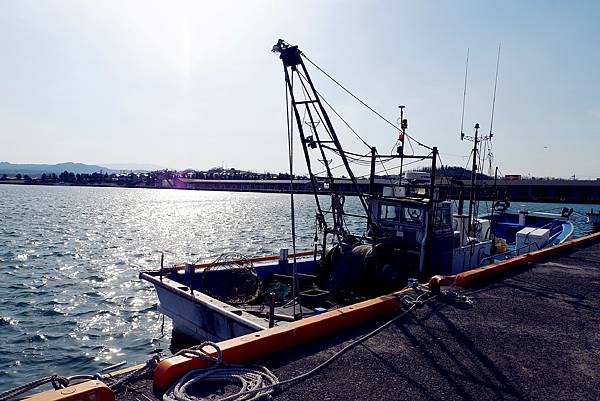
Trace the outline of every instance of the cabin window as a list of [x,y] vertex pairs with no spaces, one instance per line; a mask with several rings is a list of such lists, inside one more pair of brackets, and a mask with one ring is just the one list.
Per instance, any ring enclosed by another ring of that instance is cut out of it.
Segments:
[[451,227],[451,223],[450,210],[446,209],[439,209],[435,211],[434,226],[436,228],[443,229]]
[[403,221],[415,224],[421,224],[423,216],[423,209],[419,208],[409,207],[404,207],[403,210],[402,219]]
[[398,218],[398,211],[396,207],[397,206],[391,205],[382,204],[381,206],[380,204],[380,220],[385,223],[386,222],[390,223],[391,222],[397,222]]

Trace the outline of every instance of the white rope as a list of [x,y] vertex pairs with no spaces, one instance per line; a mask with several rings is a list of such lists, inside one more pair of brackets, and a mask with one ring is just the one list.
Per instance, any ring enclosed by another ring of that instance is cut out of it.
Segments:
[[[205,342],[197,346],[180,351],[177,355],[184,355],[188,357],[196,357],[210,361],[215,363],[211,367],[193,370],[186,374],[163,395],[163,401],[201,401],[205,400],[236,401],[247,401],[270,400],[275,387],[279,382],[276,376],[265,367],[256,365],[248,367],[223,363],[221,351],[217,344],[210,342]],[[206,398],[192,395],[190,390],[194,387],[198,391],[199,386],[207,383],[215,383],[232,384],[239,387],[239,391],[234,394],[219,397],[212,394]],[[213,356],[204,351],[204,347],[210,347],[217,351],[217,357]]]

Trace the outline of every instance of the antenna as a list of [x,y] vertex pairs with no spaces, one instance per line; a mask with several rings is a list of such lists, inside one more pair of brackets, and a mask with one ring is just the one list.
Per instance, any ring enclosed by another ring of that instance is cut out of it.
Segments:
[[499,43],[498,48],[496,68],[493,96],[490,127],[489,134],[490,145],[489,150],[489,170],[488,172],[491,177],[493,156],[492,149],[491,141],[493,137],[493,130],[492,132],[493,127],[495,108],[496,95],[499,69],[500,54],[501,48],[501,43]]
[[465,135],[464,134],[464,129],[463,131],[464,123],[465,104],[466,100],[467,80],[468,73],[469,51],[469,47],[467,50],[466,60],[465,71],[464,85],[463,98],[462,109],[461,126],[460,130],[461,134],[461,140],[463,140]]
[[499,43],[497,57],[496,71],[495,76],[495,80],[493,94],[493,98],[491,116],[490,130],[489,132],[490,140],[493,136],[493,135],[492,131],[494,118],[495,106],[497,87],[498,77],[499,67],[500,55],[501,47],[501,43]]

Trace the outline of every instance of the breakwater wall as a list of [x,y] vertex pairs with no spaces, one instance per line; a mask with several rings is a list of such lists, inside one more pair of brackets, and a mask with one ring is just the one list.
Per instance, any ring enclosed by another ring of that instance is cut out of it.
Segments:
[[[594,204],[600,204],[600,180],[521,180],[517,181],[499,180],[496,185],[491,181],[479,181],[476,189],[477,199],[488,200],[507,198],[514,202],[565,203]],[[109,187],[148,188],[162,188],[213,191],[254,192],[265,193],[290,193],[290,180],[223,180],[172,178],[150,183],[139,182],[135,183],[108,183],[86,184],[58,182],[54,183],[18,180],[14,179],[0,180],[0,184],[27,185],[57,185]],[[441,178],[438,182],[443,196],[450,198],[457,199],[462,191],[464,199],[468,199],[470,189],[469,182],[465,180],[455,181],[451,186],[446,178]],[[354,187],[349,179],[337,179],[333,185],[339,193],[350,195],[354,194]],[[295,180],[292,185],[295,193],[306,194],[312,194],[312,185],[309,179]],[[380,178],[375,181],[374,188],[375,193],[381,194],[384,187],[392,185],[394,180]],[[364,193],[369,193],[369,181],[361,178],[358,182],[358,190]],[[317,190],[326,194],[329,190],[327,184],[323,181],[317,181]]]
[[[517,181],[499,180],[495,186],[493,181],[479,181],[476,190],[478,199],[494,199],[498,197],[506,197],[513,201],[552,203],[571,203],[600,204],[600,181],[566,180],[521,180]],[[171,180],[163,180],[160,186],[166,188],[173,188],[201,190],[286,193],[290,192],[290,180],[209,180],[176,178]],[[461,191],[467,199],[470,189],[468,181],[460,181],[462,187],[456,182],[452,185],[448,185],[448,180],[441,178],[439,182],[441,190],[448,197],[457,198]],[[295,193],[312,193],[312,185],[310,180],[294,180],[293,189]],[[339,179],[333,184],[336,190],[342,193],[351,194],[355,191],[352,184],[348,179]],[[376,193],[382,193],[384,187],[392,184],[392,180],[384,179],[376,179],[374,188]],[[365,193],[369,192],[369,180],[358,180],[358,189]],[[317,186],[319,191],[327,192],[328,188],[324,182],[318,181]]]

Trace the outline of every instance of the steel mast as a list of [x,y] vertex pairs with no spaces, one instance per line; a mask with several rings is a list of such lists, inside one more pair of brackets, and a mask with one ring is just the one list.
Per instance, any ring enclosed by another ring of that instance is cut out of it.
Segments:
[[[348,160],[326,110],[305,66],[302,53],[297,46],[292,46],[280,39],[273,47],[272,51],[279,54],[283,64],[286,85],[291,99],[291,105],[300,137],[312,188],[318,209],[318,218],[327,233],[335,234],[340,241],[348,234],[343,226],[343,205],[340,201],[341,196],[336,190],[334,179],[329,162],[325,156],[325,149],[333,150],[341,158],[343,165],[366,216],[369,217],[369,209],[364,196],[359,189],[356,177],[350,167]],[[326,172],[332,199],[333,228],[328,228],[318,196],[320,192],[318,178],[313,171],[309,151],[318,147]],[[317,130],[318,122],[315,117],[320,117],[331,140],[325,140],[321,139]],[[298,100],[295,95],[294,84],[295,80],[301,84],[304,91],[307,96],[307,100]],[[304,109],[309,119],[309,126],[313,135],[306,135],[303,122],[300,113],[300,108]],[[308,82],[308,86],[303,84]]]

